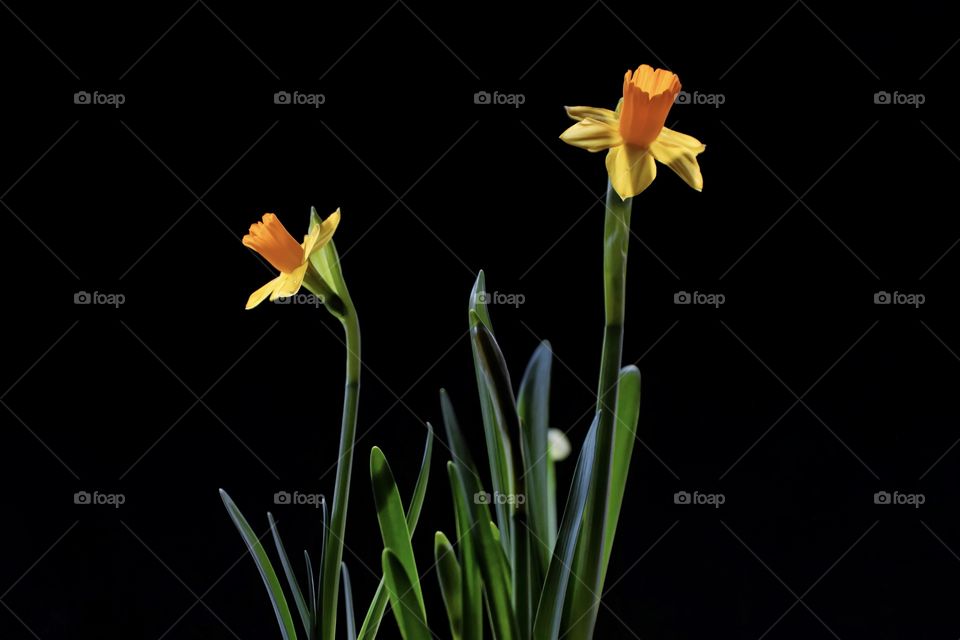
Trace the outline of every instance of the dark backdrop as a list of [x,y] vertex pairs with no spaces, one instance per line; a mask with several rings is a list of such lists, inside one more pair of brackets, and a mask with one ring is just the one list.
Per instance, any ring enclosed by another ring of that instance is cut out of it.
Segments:
[[[640,431],[597,636],[607,638],[957,638],[960,523],[957,518],[959,342],[955,305],[960,229],[953,192],[960,161],[956,122],[957,26],[943,3],[765,3],[473,3],[439,6],[419,1],[241,5],[217,1],[59,6],[4,0],[0,12],[4,106],[0,221],[4,283],[0,477],[3,491],[0,629],[4,638],[277,638],[263,586],[216,494],[226,487],[262,534],[271,508],[291,550],[318,544],[319,515],[309,506],[275,506],[274,492],[332,493],[344,361],[339,327],[326,312],[298,304],[242,310],[248,293],[273,276],[239,239],[263,211],[275,211],[296,234],[304,232],[309,206],[344,212],[336,239],[363,326],[363,391],[347,545],[358,606],[363,612],[376,584],[380,544],[366,470],[370,446],[383,447],[407,496],[414,482],[428,421],[439,421],[438,389],[448,388],[476,447],[482,442],[466,326],[466,295],[482,267],[491,290],[524,302],[492,308],[498,335],[516,381],[539,339],[551,339],[556,355],[551,421],[579,446],[588,425],[601,338],[602,158],[562,144],[563,104],[615,105],[625,69],[647,63],[676,70],[693,99],[673,109],[668,124],[705,142],[703,194],[695,193],[666,169],[634,206],[625,361],[637,361],[645,379]],[[433,531],[454,529],[440,444],[415,545],[422,569],[431,567]],[[425,577],[432,627],[448,635],[433,572]],[[322,106],[274,104],[277,91],[324,94]],[[79,491],[123,495],[120,507],[73,504]],[[673,304],[682,291],[724,295],[721,307]],[[674,503],[679,491],[724,496],[720,508]],[[74,304],[77,292],[124,295],[122,306]],[[478,91],[523,95],[521,106],[474,103]],[[923,305],[874,304],[877,293],[923,294]],[[123,105],[73,103],[82,90],[95,101],[122,94]],[[876,492],[916,502],[921,505],[874,504]],[[398,636],[388,617],[382,637]],[[559,470],[565,488],[573,463]]]

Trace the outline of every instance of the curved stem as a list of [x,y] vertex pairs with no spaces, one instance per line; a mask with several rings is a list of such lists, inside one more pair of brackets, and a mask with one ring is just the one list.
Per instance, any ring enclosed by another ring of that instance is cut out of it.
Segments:
[[569,640],[584,640],[592,637],[602,586],[606,515],[616,419],[616,403],[623,342],[626,272],[632,199],[623,200],[608,183],[605,212],[604,247],[604,275],[605,323],[598,389],[598,420],[593,474],[575,561],[575,571],[579,579],[572,583],[566,606],[566,628]]
[[336,633],[336,623],[340,576],[350,486],[357,419],[362,362],[360,356],[360,330],[356,312],[345,286],[338,287],[344,306],[343,314],[337,314],[344,326],[346,346],[346,364],[344,397],[338,465],[328,540],[323,556],[320,628],[322,640],[334,640]]

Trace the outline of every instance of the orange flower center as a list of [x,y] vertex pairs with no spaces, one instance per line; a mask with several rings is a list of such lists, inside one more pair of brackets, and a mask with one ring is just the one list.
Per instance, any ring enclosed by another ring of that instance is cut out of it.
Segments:
[[681,87],[678,76],[668,71],[661,69],[655,70],[648,65],[642,65],[634,72],[627,70],[624,78],[623,91],[623,101],[619,122],[620,135],[627,143],[638,147],[647,148],[656,139],[663,127],[670,109]]
[[291,273],[303,264],[303,248],[289,233],[273,213],[265,213],[262,218],[262,222],[254,223],[242,240],[243,245],[254,250],[262,256],[275,268],[284,273]]

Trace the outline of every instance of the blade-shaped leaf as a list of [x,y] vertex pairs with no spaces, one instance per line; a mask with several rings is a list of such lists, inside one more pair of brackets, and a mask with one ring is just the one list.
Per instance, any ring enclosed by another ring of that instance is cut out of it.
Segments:
[[301,590],[279,534],[279,532],[272,514],[268,511],[267,516],[271,529],[274,542],[290,589],[294,597],[295,602],[300,615],[304,630],[308,638],[312,636],[312,626],[313,624],[312,613],[302,594]]
[[[480,640],[483,636],[483,590],[478,556],[472,530],[475,525],[473,514],[468,505],[468,495],[472,496],[477,494],[464,487],[462,478],[464,474],[458,473],[458,465],[449,461],[447,468],[453,498],[457,529],[457,544],[462,571],[463,585],[463,640]],[[482,510],[482,520],[489,522],[489,510]]]
[[[477,338],[477,328],[483,326],[492,335],[492,326],[486,306],[485,276],[481,270],[470,294],[468,317],[472,340],[471,341],[488,458],[490,468],[492,488],[495,494],[514,495],[514,473],[512,447],[506,426],[500,422],[488,383],[482,369]],[[498,524],[503,534],[504,548],[508,550],[511,524],[510,515],[511,507],[505,502],[498,501],[495,506]]]
[[[322,529],[320,554],[321,564],[325,553],[328,539],[328,533],[330,524],[328,507],[326,501],[322,497],[321,502]],[[322,571],[322,566],[318,567],[317,580],[317,587],[315,609],[316,614],[314,619],[319,627],[320,618],[322,589],[323,582],[321,573]]]
[[[487,511],[471,495],[472,505],[462,504],[460,508],[469,512],[471,517],[470,528],[460,536],[471,535],[476,553],[490,612],[490,620],[497,640],[516,640],[520,638],[518,625],[513,610],[510,577],[507,571],[503,548],[495,533],[497,526],[486,517]],[[459,468],[453,464],[449,466],[455,496],[465,504],[467,499],[465,487]]]
[[[316,590],[316,586],[315,575],[313,571],[313,567],[310,556],[306,548],[304,551],[304,557],[308,579],[308,593],[312,616],[315,622],[318,613],[317,609],[318,601]],[[314,634],[311,630],[310,638]]]
[[463,578],[461,569],[452,546],[447,538],[442,532],[437,531],[435,537],[434,553],[441,593],[447,614],[453,639],[458,640],[462,639],[463,619]]
[[421,603],[417,598],[416,591],[417,583],[413,583],[403,563],[391,549],[385,548],[382,554],[384,577],[393,610],[404,640],[432,640],[427,626]]
[[283,590],[276,573],[269,559],[258,538],[249,524],[236,505],[225,491],[221,489],[220,495],[231,519],[243,538],[248,550],[253,558],[265,585],[280,627],[281,633],[284,640],[296,640],[297,636],[294,623]]
[[[428,421],[427,425],[428,433],[420,470],[406,516],[406,522],[411,534],[415,531],[428,485],[430,466],[432,458],[434,435],[433,429]],[[359,640],[373,640],[377,635],[389,598],[383,578],[381,579],[374,597],[368,610],[360,630]]]
[[[515,533],[514,556],[512,560],[513,574],[513,593],[515,614],[522,638],[529,638],[533,615],[531,601],[531,591],[533,587],[532,565],[534,560],[530,552],[532,540],[532,531],[527,524],[522,510],[518,510],[514,515],[515,523],[514,529]],[[539,596],[539,584],[537,590]]]
[[559,532],[537,609],[532,636],[534,640],[558,640],[566,590],[568,585],[591,479],[595,448],[597,422],[595,418],[584,442],[578,461]]
[[385,548],[392,550],[393,555],[400,561],[410,578],[421,612],[425,619],[425,610],[411,540],[410,532],[406,522],[402,501],[391,470],[383,452],[377,447],[372,447],[370,461],[370,470],[378,519]]
[[602,574],[604,580],[608,565],[621,509],[636,436],[641,395],[641,378],[639,370],[631,365],[621,369],[617,395],[615,441],[613,453],[613,463],[611,471],[610,492],[606,516],[604,562]]
[[551,499],[548,483],[549,452],[548,447],[550,380],[552,364],[552,351],[548,342],[543,342],[534,353],[530,360],[521,382],[518,399],[518,410],[522,426],[522,452],[524,467],[525,506],[531,531],[529,544],[536,563],[531,566],[536,569],[531,578],[538,585],[546,571],[556,534],[551,521],[550,509]]
[[348,640],[356,640],[357,636],[355,621],[354,606],[353,602],[352,587],[348,570],[346,564],[342,562],[342,580],[346,618],[347,632],[347,636]]

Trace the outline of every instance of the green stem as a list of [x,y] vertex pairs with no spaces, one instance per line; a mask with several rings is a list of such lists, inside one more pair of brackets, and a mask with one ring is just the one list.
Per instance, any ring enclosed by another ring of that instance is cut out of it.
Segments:
[[339,457],[328,541],[324,553],[322,569],[322,580],[320,636],[323,640],[334,640],[336,632],[336,623],[340,576],[352,467],[358,410],[361,366],[360,347],[360,330],[356,312],[342,279],[337,288],[343,304],[343,314],[334,313],[341,321],[344,327],[346,343],[346,362],[345,385]]
[[623,200],[608,183],[604,233],[604,274],[605,324],[598,389],[598,419],[594,468],[575,563],[577,579],[572,583],[566,608],[566,628],[569,640],[586,640],[591,638],[599,604],[599,595],[602,589],[602,571],[604,552],[606,515],[616,419],[617,386],[621,364],[625,310],[626,272],[632,199]]

